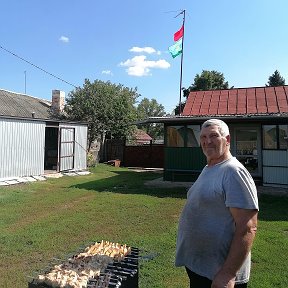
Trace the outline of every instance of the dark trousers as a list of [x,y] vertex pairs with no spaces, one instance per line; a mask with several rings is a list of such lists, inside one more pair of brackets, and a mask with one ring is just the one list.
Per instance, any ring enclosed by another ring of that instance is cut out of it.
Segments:
[[[211,288],[212,282],[211,280],[205,277],[199,275],[193,272],[186,267],[186,270],[190,280],[190,288]],[[243,284],[235,284],[234,288],[248,288],[247,283]]]

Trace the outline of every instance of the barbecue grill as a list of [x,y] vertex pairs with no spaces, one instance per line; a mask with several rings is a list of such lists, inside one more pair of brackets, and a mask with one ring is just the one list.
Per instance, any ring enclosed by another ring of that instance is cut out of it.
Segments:
[[[107,265],[106,265],[105,269],[101,270],[100,275],[94,276],[89,278],[86,284],[86,288],[139,288],[139,249],[134,247],[128,247],[131,249],[129,254],[124,257],[120,261],[116,259],[112,261]],[[39,278],[33,278],[33,280],[28,283],[28,288],[40,288],[69,287],[77,287],[75,286],[70,286],[69,284],[65,286],[61,286],[50,285],[46,283],[39,281]],[[85,287],[83,286],[79,286],[80,288]]]

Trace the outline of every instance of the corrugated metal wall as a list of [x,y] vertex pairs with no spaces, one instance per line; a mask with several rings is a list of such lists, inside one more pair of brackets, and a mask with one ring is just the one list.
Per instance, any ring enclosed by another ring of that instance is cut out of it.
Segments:
[[277,150],[263,150],[263,184],[273,184],[288,185],[288,151],[282,150],[281,151]]
[[[86,156],[87,158],[87,125],[79,124],[73,124],[61,123],[60,126],[62,128],[72,128],[67,130],[63,134],[65,141],[70,141],[72,136],[72,132],[71,134],[73,128],[75,129],[75,141],[74,156],[75,154],[74,161],[74,165],[73,165],[75,170],[79,170],[86,169],[87,167]],[[68,156],[64,161],[64,157],[61,161],[62,161],[61,165],[60,170],[65,170],[70,169],[71,165],[72,165],[70,156],[69,158]],[[61,154],[65,153],[67,156],[72,150],[70,149],[72,149],[71,145],[63,145],[62,143],[61,148],[62,149]]]
[[18,177],[22,176],[39,175],[44,174],[44,157],[45,135],[45,122],[13,119],[2,119],[0,121],[0,161],[1,165],[0,172],[0,178]]
[[195,172],[199,170],[199,174],[207,163],[206,158],[202,151],[201,147],[165,147],[164,154],[164,181],[195,181]]

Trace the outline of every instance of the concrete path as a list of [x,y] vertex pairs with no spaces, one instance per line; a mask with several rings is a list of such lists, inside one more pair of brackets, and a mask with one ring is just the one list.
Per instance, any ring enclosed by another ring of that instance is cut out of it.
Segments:
[[[190,188],[193,183],[194,182],[177,182],[167,181],[163,181],[163,177],[161,177],[156,179],[148,181],[147,181],[143,184],[148,187],[170,188],[179,187]],[[257,190],[259,194],[264,194],[282,196],[287,196],[288,198],[288,188],[280,187],[257,186]]]
[[90,174],[90,172],[85,170],[86,171],[74,171],[58,173],[49,173],[42,175],[38,175],[26,177],[12,177],[0,180],[0,186],[5,186],[18,184],[30,182],[40,181],[44,181],[49,178],[59,178],[65,176],[72,176],[85,175]]

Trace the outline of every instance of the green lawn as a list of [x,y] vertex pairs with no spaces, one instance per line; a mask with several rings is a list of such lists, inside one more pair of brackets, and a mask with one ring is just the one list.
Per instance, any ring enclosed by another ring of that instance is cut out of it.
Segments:
[[[178,218],[185,201],[186,193],[185,188],[174,188],[170,189],[148,188],[142,184],[147,180],[161,176],[152,172],[139,173],[123,168],[117,168],[105,165],[99,165],[91,170],[92,174],[85,176],[65,177],[45,181],[0,188],[0,287],[17,288],[27,287],[29,276],[34,276],[56,259],[64,259],[70,254],[89,244],[94,241],[105,240],[133,245],[142,249],[142,253],[152,260],[140,260],[140,288],[165,287],[175,287],[184,288],[189,286],[184,269],[174,267],[175,243]],[[255,288],[288,287],[288,198],[267,196],[261,195],[260,200],[260,209],[258,233],[253,251],[253,261],[251,287]]]

